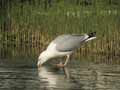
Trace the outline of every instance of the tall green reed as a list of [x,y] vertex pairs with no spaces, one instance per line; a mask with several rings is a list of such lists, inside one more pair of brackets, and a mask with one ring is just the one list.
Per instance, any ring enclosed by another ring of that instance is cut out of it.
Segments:
[[84,44],[78,51],[77,49],[77,55],[89,53],[94,54],[94,53],[101,54],[119,55],[120,47],[120,36],[119,38],[120,33],[119,28],[120,28],[119,23],[120,23],[119,12],[119,5],[108,5],[104,3],[104,1],[99,2],[95,1],[91,2],[85,2],[81,0],[77,5],[75,1],[66,1],[62,0],[58,2],[56,0],[53,2],[54,1],[49,2],[46,0],[44,1],[34,0],[30,2],[26,0],[25,2],[16,1],[10,2],[8,10],[6,10],[6,15],[7,16],[2,18],[0,23],[1,27],[8,26],[8,24],[4,25],[5,21],[4,22],[5,17],[9,18],[10,24],[7,31],[6,32],[5,28],[1,28],[0,33],[1,31],[0,36],[1,46],[5,45],[6,49],[8,45],[16,47],[23,47],[24,52],[26,51],[25,48],[29,46],[32,50],[32,52],[37,54],[44,50],[51,40],[58,36],[58,35],[65,34],[76,34],[87,33],[95,31],[97,32],[97,39],[88,43]]

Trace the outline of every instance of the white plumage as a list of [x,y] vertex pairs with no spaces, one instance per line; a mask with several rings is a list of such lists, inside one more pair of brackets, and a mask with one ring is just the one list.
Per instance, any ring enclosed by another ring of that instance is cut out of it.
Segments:
[[59,36],[49,44],[46,50],[41,53],[38,59],[38,64],[37,62],[38,67],[40,66],[48,60],[52,58],[59,57],[67,56],[67,58],[64,64],[64,65],[61,66],[66,66],[66,65],[69,60],[71,53],[73,53],[74,50],[80,47],[81,44],[85,42],[96,38],[95,36],[96,32],[94,32],[92,33],[80,35],[63,35]]

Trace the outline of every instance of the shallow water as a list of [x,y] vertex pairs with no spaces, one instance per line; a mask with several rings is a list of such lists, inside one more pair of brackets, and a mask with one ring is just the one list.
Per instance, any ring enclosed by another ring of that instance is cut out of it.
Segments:
[[[36,62],[35,62],[34,58],[26,57],[28,58],[22,57],[15,57],[14,59],[7,58],[7,59],[3,58],[1,59],[0,70],[0,90],[120,90],[120,68],[119,64],[114,64],[110,63],[110,64],[105,63],[101,63],[95,62],[97,60],[87,60],[86,58],[79,60],[81,59],[72,59],[69,63],[68,67],[64,68],[57,68],[53,65],[50,63],[56,63],[54,59],[53,62],[49,62],[38,70],[36,66]],[[88,57],[91,58],[91,56]],[[12,62],[9,61],[11,60]]]

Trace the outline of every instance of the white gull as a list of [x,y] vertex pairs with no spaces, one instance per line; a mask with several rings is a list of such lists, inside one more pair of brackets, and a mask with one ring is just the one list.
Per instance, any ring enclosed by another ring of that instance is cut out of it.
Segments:
[[38,61],[37,66],[39,67],[44,63],[52,58],[67,56],[66,60],[64,64],[59,64],[60,67],[62,67],[66,66],[70,58],[70,56],[75,50],[75,49],[79,48],[81,44],[88,41],[96,38],[96,32],[92,32],[92,33],[80,35],[63,35],[59,36],[49,44],[46,50],[41,53],[38,59]]

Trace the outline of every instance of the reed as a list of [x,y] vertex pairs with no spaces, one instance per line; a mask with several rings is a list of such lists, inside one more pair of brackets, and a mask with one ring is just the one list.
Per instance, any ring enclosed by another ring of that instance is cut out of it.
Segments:
[[119,4],[109,4],[104,1],[99,2],[92,0],[88,2],[88,0],[85,0],[86,2],[83,0],[76,0],[79,1],[79,2],[66,0],[66,1],[62,0],[60,1],[54,0],[54,2],[51,0],[42,0],[44,1],[38,0],[26,0],[23,2],[18,1],[14,0],[10,2],[11,1],[7,0],[9,1],[4,12],[6,12],[5,13],[1,15],[0,22],[1,29],[0,30],[0,37],[1,45],[0,45],[2,48],[4,44],[5,45],[4,47],[12,46],[12,45],[16,48],[23,47],[25,53],[25,48],[31,48],[33,52],[37,54],[44,50],[48,43],[57,36],[63,34],[77,34],[86,33],[94,31],[98,32],[97,33],[97,39],[93,41],[89,42],[89,44],[84,44],[78,51],[77,49],[77,53],[78,57],[82,52],[82,54],[91,53],[118,55],[119,55],[120,49],[120,34],[119,27],[120,29],[119,22],[120,24],[119,11]]

